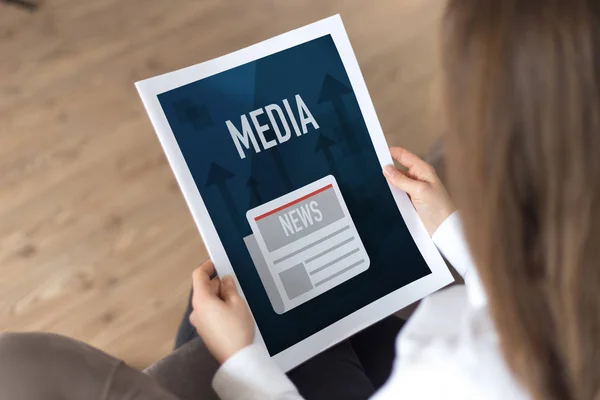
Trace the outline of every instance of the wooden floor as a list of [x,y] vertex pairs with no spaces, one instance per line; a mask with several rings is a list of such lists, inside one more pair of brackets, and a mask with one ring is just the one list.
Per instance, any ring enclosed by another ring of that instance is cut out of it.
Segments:
[[325,17],[341,13],[389,142],[423,153],[437,136],[432,110],[437,53],[436,40],[440,0],[315,0],[291,1],[269,0],[44,0],[35,14],[0,3],[0,331],[29,330],[57,332],[86,341],[141,368],[168,353],[190,289],[189,274],[207,255],[133,85],[135,81],[207,60]]

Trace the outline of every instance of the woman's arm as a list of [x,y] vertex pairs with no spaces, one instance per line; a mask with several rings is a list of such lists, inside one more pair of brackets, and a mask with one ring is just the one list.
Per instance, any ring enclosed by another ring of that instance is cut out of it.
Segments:
[[384,167],[384,173],[391,185],[406,192],[409,196],[418,214],[439,250],[456,270],[465,280],[471,303],[475,306],[480,306],[486,303],[485,296],[464,236],[459,215],[446,189],[436,173],[434,168],[419,157],[400,147],[391,147],[390,151],[393,158],[407,168],[407,172],[401,172],[392,165]]
[[475,307],[479,307],[486,304],[486,297],[465,239],[460,218],[458,211],[455,211],[439,226],[432,236],[433,241],[446,259],[464,279],[471,304]]
[[221,365],[213,380],[213,387],[222,400],[242,399],[247,400],[300,400],[301,397],[295,387],[285,374],[281,372],[263,348],[253,344],[255,333],[255,325],[248,306],[239,294],[231,275],[221,280],[219,278],[209,279],[215,272],[214,264],[209,259],[193,272],[193,291],[192,304],[194,308],[190,320],[211,353]]

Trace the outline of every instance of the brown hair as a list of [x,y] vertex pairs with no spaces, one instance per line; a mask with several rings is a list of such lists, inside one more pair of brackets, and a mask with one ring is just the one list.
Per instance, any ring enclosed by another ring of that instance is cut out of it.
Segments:
[[600,399],[600,0],[449,0],[442,34],[446,124],[448,128],[448,161],[450,188],[464,219],[466,234],[488,296],[490,311],[499,335],[504,356],[513,373],[535,399]]

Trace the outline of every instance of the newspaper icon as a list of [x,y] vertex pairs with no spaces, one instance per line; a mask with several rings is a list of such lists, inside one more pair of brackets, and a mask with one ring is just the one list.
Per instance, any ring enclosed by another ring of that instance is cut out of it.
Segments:
[[[310,184],[248,211],[247,217],[255,239],[246,243],[252,255],[264,285],[275,311],[281,314],[321,294],[367,270],[371,263],[334,177],[330,175]],[[257,257],[254,242],[262,257]]]

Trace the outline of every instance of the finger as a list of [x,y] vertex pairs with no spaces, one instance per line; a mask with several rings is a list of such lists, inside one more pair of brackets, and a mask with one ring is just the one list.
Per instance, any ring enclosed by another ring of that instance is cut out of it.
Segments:
[[214,277],[216,278],[211,279],[209,283],[211,292],[211,294],[215,296],[219,296],[221,283],[220,279],[218,277]]
[[205,261],[198,267],[203,271],[204,271],[209,278],[214,275],[216,271],[215,268],[213,261],[209,259]]
[[404,166],[408,168],[411,173],[421,179],[429,180],[435,178],[435,172],[432,166],[411,152],[401,147],[390,147],[390,151],[392,158]]
[[225,276],[222,281],[221,284],[220,296],[226,303],[230,303],[240,298],[240,296],[237,290],[234,280],[232,276]]
[[213,293],[210,276],[215,272],[214,265],[209,259],[202,264],[194,271],[192,275],[193,287],[193,294],[194,298],[209,295]]
[[422,187],[425,183],[421,181],[413,179],[409,177],[405,174],[398,170],[392,165],[386,165],[383,170],[385,176],[391,185],[395,187],[408,193],[411,197],[416,195],[422,191]]

